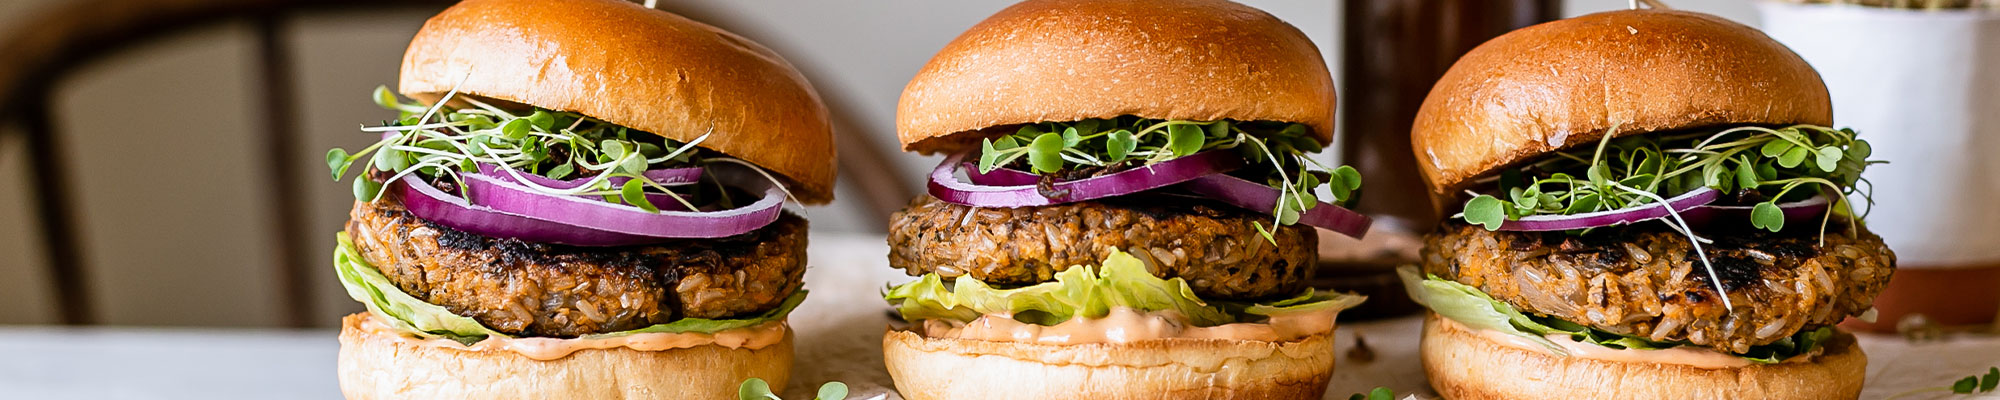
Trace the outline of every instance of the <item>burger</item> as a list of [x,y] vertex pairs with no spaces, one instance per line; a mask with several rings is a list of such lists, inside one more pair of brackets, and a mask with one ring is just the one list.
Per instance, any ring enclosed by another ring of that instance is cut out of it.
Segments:
[[1454,64],[1429,93],[1414,122],[1411,141],[1423,175],[1448,211],[1459,211],[1426,236],[1420,264],[1400,271],[1411,295],[1429,308],[1421,344],[1422,363],[1432,386],[1445,397],[1457,399],[1606,398],[1852,399],[1862,390],[1866,357],[1852,335],[1833,327],[1848,317],[1870,315],[1871,303],[1895,270],[1895,255],[1861,222],[1869,193],[1856,187],[1869,165],[1870,146],[1851,129],[1834,129],[1828,91],[1816,71],[1792,51],[1754,29],[1709,15],[1656,8],[1599,13],[1527,27],[1483,43]]
[[885,362],[899,392],[909,399],[1094,398],[1164,398],[1319,399],[1334,366],[1333,335],[1337,313],[1362,299],[1308,287],[1316,263],[1317,227],[1358,237],[1370,224],[1367,218],[1341,207],[1358,193],[1360,178],[1351,167],[1328,168],[1308,157],[1331,141],[1335,90],[1321,53],[1299,30],[1260,10],[1221,0],[1031,0],[1016,4],[977,24],[944,47],[907,85],[898,105],[897,133],[904,150],[947,157],[929,176],[928,192],[891,217],[889,264],[918,278],[886,289],[885,298],[907,324],[884,335]]
[[804,78],[777,54],[742,37],[672,14],[616,0],[466,0],[429,19],[411,42],[403,61],[397,93],[378,87],[374,101],[397,114],[396,119],[364,129],[382,140],[354,154],[335,148],[326,158],[336,180],[352,174],[357,199],[334,254],[334,266],[348,294],[368,309],[343,319],[338,364],[340,386],[349,399],[435,398],[613,399],[734,397],[740,383],[755,377],[782,388],[794,358],[787,314],[807,296],[800,281],[806,267],[807,221],[784,208],[787,202],[824,203],[832,199],[835,156],[827,110]]

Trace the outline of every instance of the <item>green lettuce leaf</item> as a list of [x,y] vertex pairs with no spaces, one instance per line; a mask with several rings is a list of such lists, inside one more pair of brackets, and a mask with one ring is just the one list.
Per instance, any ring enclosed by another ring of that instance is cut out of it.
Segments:
[[[1414,266],[1405,266],[1397,269],[1411,298],[1439,315],[1473,328],[1488,329],[1525,338],[1548,347],[1554,353],[1567,356],[1567,352],[1546,337],[1555,334],[1567,335],[1576,341],[1617,349],[1656,350],[1692,344],[1684,342],[1662,342],[1608,332],[1557,318],[1524,314],[1510,304],[1495,299],[1475,287],[1429,275],[1421,277]],[[1802,331],[1773,343],[1753,347],[1746,353],[1732,355],[1757,363],[1776,363],[1815,350],[1833,334],[1832,326]]]
[[[445,338],[469,345],[491,337],[510,337],[503,333],[490,329],[472,318],[454,314],[442,307],[416,298],[402,291],[375,267],[363,259],[346,232],[337,233],[338,245],[334,253],[334,267],[344,288],[351,298],[364,304],[368,310],[392,327],[421,338]],[[582,338],[607,338],[642,333],[710,333],[746,327],[784,318],[803,301],[807,294],[807,290],[799,290],[774,309],[756,316],[740,319],[713,319],[687,318],[634,330],[588,335]]]
[[1146,311],[1173,311],[1185,317],[1195,326],[1212,326],[1257,319],[1280,313],[1346,309],[1364,300],[1364,296],[1311,291],[1277,302],[1262,304],[1212,302],[1201,300],[1183,278],[1162,279],[1149,272],[1143,261],[1114,249],[1099,266],[1077,265],[1055,274],[1055,281],[1009,289],[994,288],[977,279],[961,277],[948,282],[935,273],[925,275],[916,281],[892,287],[883,296],[908,320],[946,320],[968,322],[987,314],[1010,315],[1019,321],[1043,325],[1053,325],[1075,318],[1101,318],[1117,307]]

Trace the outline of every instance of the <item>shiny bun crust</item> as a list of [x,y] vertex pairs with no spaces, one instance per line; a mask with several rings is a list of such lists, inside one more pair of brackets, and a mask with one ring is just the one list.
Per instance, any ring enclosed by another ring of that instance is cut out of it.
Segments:
[[1801,58],[1760,31],[1711,15],[1672,10],[1627,10],[1592,14],[1528,27],[1500,36],[1477,47],[1455,63],[1435,85],[1418,112],[1412,131],[1412,144],[1421,171],[1437,194],[1455,193],[1475,179],[1502,168],[1541,158],[1545,153],[1594,144],[1610,130],[1614,136],[1738,124],[1779,125],[1832,123],[1830,96],[1818,73]]
[[887,367],[900,395],[909,400],[1050,399],[1317,399],[1325,393],[1336,357],[1331,333],[1307,337],[1297,342],[1273,342],[1208,339],[1166,339],[1117,344],[1048,345],[937,338],[928,338],[909,331],[889,330],[883,342]]
[[1791,362],[1723,369],[1706,369],[1677,365],[1567,358],[1498,343],[1463,329],[1439,323],[1439,317],[1432,313],[1426,318],[1420,352],[1431,385],[1444,397],[1456,400],[1515,400],[1559,398],[1590,399],[1768,399],[1772,400],[1857,399],[1862,390],[1867,360],[1851,334],[1838,332],[1822,353],[1809,362]]
[[459,93],[577,113],[684,142],[714,132],[699,145],[761,166],[791,181],[791,192],[806,204],[830,202],[835,179],[835,153],[829,113],[807,80],[776,53],[744,38],[677,15],[618,0],[466,0],[431,18],[413,39],[403,59],[399,92],[433,102],[462,81]]
[[763,378],[775,388],[782,388],[788,380],[793,359],[792,336],[788,329],[784,341],[757,350],[733,349],[713,345],[661,351],[640,351],[628,349],[583,350],[564,358],[541,362],[510,352],[480,352],[425,346],[361,328],[362,319],[373,317],[365,312],[344,317],[337,366],[341,390],[347,399],[360,400],[393,399],[661,399],[734,399],[741,382],[751,377]]
[[969,29],[938,52],[908,84],[898,104],[897,131],[904,150],[928,154],[976,149],[981,135],[964,133],[1029,123],[1136,115],[1147,118],[1206,120],[1228,119],[1284,121],[1308,125],[1321,143],[1331,142],[1336,88],[1318,48],[1298,29],[1261,10],[1223,0],[1028,0],[1005,9]]

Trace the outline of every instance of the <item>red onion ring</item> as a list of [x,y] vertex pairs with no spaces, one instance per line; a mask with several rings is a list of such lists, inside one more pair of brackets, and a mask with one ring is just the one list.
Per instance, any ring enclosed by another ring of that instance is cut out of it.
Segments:
[[[1189,181],[1185,186],[1191,191],[1243,208],[1269,214],[1276,209],[1281,197],[1279,189],[1225,174],[1216,174]],[[1327,229],[1357,239],[1363,238],[1372,224],[1370,217],[1339,206],[1323,202],[1318,202],[1301,214],[1298,223]]]
[[1703,187],[1666,200],[1665,204],[1655,203],[1639,207],[1569,215],[1541,215],[1529,216],[1503,222],[1498,230],[1505,231],[1557,231],[1583,229],[1627,224],[1669,217],[1674,213],[1686,214],[1692,210],[1713,202],[1720,198],[1721,192],[1713,188]]
[[427,184],[415,176],[407,176],[391,185],[399,187],[405,207],[417,216],[452,228],[487,236],[582,246],[618,246],[655,243],[678,238],[719,238],[747,233],[768,225],[780,216],[785,197],[782,190],[766,182],[749,189],[762,191],[762,197],[751,205],[722,211],[665,211],[650,213],[636,207],[577,196],[559,196],[540,193],[514,182],[486,175],[463,173],[466,197],[453,196]]
[[[963,182],[954,175],[966,153],[951,155],[930,174],[928,191],[931,195],[945,202],[967,206],[1010,208],[1053,205],[1123,195],[1170,186],[1205,176],[1226,172],[1241,167],[1243,161],[1238,155],[1226,150],[1212,150],[1102,176],[1054,183],[1054,191],[1067,193],[1056,200],[1044,196],[1034,183],[993,186]],[[1005,175],[995,176],[989,173],[986,178],[1005,179],[1010,183],[1022,183]]]
[[[1688,219],[1689,224],[1699,226],[1713,226],[1723,224],[1739,227],[1754,227],[1749,223],[1754,206],[1733,206],[1705,205],[1689,211],[1682,216]],[[1786,228],[1801,226],[1819,226],[1818,222],[1826,216],[1832,200],[1827,195],[1822,194],[1803,200],[1776,204],[1784,216]]]
[[[664,186],[680,186],[692,184],[698,181],[702,174],[702,169],[697,167],[669,168],[649,170],[640,174]],[[522,171],[518,171],[526,180],[545,187],[567,190],[581,186],[593,178],[580,178],[565,180],[554,179]],[[662,211],[690,211],[685,204],[668,194],[648,192],[645,196],[651,204]],[[520,184],[515,175],[491,165],[479,163],[480,174],[511,183]],[[606,179],[614,190],[632,179],[628,177],[610,177]],[[596,196],[577,195],[589,199],[596,199]]]
[[[663,168],[644,171],[641,175],[664,186],[676,186],[696,183],[702,175],[702,169],[698,167],[684,167],[680,168]],[[540,186],[558,189],[573,189],[590,181],[593,177],[587,177],[563,180],[550,178],[524,171],[516,171],[528,181]],[[497,167],[486,163],[478,163],[480,173],[511,182],[519,183],[512,174]],[[632,179],[628,177],[609,177],[608,180],[615,189]]]

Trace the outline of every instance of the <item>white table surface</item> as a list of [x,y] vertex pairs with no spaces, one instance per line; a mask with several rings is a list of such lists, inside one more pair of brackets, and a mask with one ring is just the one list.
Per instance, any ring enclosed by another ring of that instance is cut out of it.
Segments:
[[[334,369],[337,346],[334,330],[231,330],[115,328],[0,327],[0,399],[340,399]],[[797,363],[787,399],[810,399],[810,389],[827,380],[841,380],[852,387],[855,399],[880,395],[895,400],[881,362],[880,337],[890,320],[878,293],[887,283],[911,279],[885,266],[886,247],[880,237],[818,234],[812,238],[807,286],[813,291],[808,301],[791,315],[797,332]],[[1959,377],[2000,364],[2000,337],[1959,337],[1917,345],[1892,336],[1861,335],[1862,343],[1870,358],[1866,399],[1879,399],[1914,388],[1944,386]],[[1345,399],[1348,394],[1386,385],[1401,394],[1430,394],[1415,354],[1420,321],[1412,316],[1394,320],[1341,324],[1338,333],[1340,360],[1326,399]],[[1375,353],[1372,363],[1346,357],[1358,333]],[[1942,394],[1908,398],[1946,398]]]

